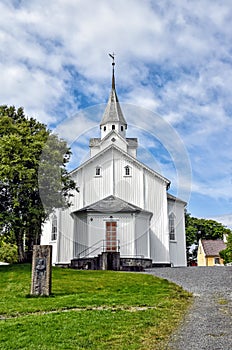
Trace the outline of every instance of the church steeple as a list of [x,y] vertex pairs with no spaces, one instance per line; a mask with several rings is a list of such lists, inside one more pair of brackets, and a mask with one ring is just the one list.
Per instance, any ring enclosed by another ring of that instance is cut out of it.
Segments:
[[111,54],[108,55],[113,59],[112,64],[112,90],[115,90],[115,83],[114,68],[115,64],[114,59],[114,52],[111,56]]
[[122,137],[126,138],[126,134],[127,124],[122,112],[117,95],[115,85],[115,81],[114,68],[115,64],[114,59],[114,54],[110,55],[113,61],[112,64],[112,86],[111,91],[106,108],[104,113],[100,124],[101,134],[101,139],[103,139],[107,134],[113,130],[114,130],[119,133]]

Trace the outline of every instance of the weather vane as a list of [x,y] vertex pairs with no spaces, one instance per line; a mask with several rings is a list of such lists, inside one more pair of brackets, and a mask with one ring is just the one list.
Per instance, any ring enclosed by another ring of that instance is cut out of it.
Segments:
[[108,55],[112,58],[112,61],[113,59],[112,66],[116,65],[115,64],[115,61],[114,63],[115,58],[115,54],[113,53]]

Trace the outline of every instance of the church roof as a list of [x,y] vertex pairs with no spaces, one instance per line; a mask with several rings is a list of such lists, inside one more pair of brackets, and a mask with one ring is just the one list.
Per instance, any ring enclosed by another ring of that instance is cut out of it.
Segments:
[[167,193],[167,199],[172,201],[177,202],[175,201],[183,203],[184,205],[188,205],[186,204],[188,203],[179,198],[169,193]]
[[[92,147],[98,146],[102,141],[101,138],[90,138],[89,142],[89,146]],[[138,139],[136,138],[126,138],[126,141],[130,147],[137,147],[138,145]]]
[[115,122],[119,122],[122,124],[127,125],[127,124],[122,112],[117,95],[115,86],[114,67],[113,65],[112,80],[112,87],[108,101],[106,108],[101,121],[100,126],[101,126],[108,123]]
[[130,213],[137,212],[145,212],[149,214],[153,214],[151,212],[144,210],[143,209],[123,200],[113,195],[109,196],[96,202],[74,212],[76,213],[85,211],[92,212],[97,212],[110,213],[121,212],[119,213],[126,212],[124,213],[132,212]]

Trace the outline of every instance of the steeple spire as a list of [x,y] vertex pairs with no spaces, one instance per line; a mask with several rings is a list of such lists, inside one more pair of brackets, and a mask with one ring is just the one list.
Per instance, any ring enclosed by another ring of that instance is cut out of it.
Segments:
[[101,138],[104,138],[110,131],[114,130],[121,135],[121,136],[125,138],[126,134],[127,124],[122,112],[118,99],[116,91],[115,82],[114,68],[115,64],[114,59],[115,61],[115,54],[109,54],[109,55],[112,59],[112,86],[111,91],[106,108],[103,115],[100,125],[101,131]]
[[112,59],[113,60],[112,63],[112,89],[115,90],[115,80],[114,71],[115,61],[114,63],[115,58],[115,54],[113,53],[114,54],[109,54],[109,55]]

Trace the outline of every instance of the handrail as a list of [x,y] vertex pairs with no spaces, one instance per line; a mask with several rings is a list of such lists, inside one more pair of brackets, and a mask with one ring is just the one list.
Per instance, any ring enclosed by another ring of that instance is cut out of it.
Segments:
[[120,240],[113,240],[107,239],[109,240],[100,240],[92,245],[92,246],[86,248],[81,252],[77,254],[77,258],[83,258],[87,257],[98,250],[99,249],[101,249],[101,252],[119,252],[120,248]]
[[[91,246],[84,249],[82,252],[78,253],[77,257],[78,256],[79,257],[87,251],[91,249],[98,244],[103,242],[103,240],[99,240],[99,241],[95,243]],[[90,254],[90,253],[87,254],[83,256],[86,256]]]
[[89,254],[83,257],[84,258],[90,256],[90,255],[100,249],[102,250],[101,247],[102,249],[102,245],[97,247],[96,248],[88,253]]
[[150,258],[145,258],[145,256],[143,255],[136,254],[134,255],[120,255],[121,258],[137,258],[144,259],[148,259]]

